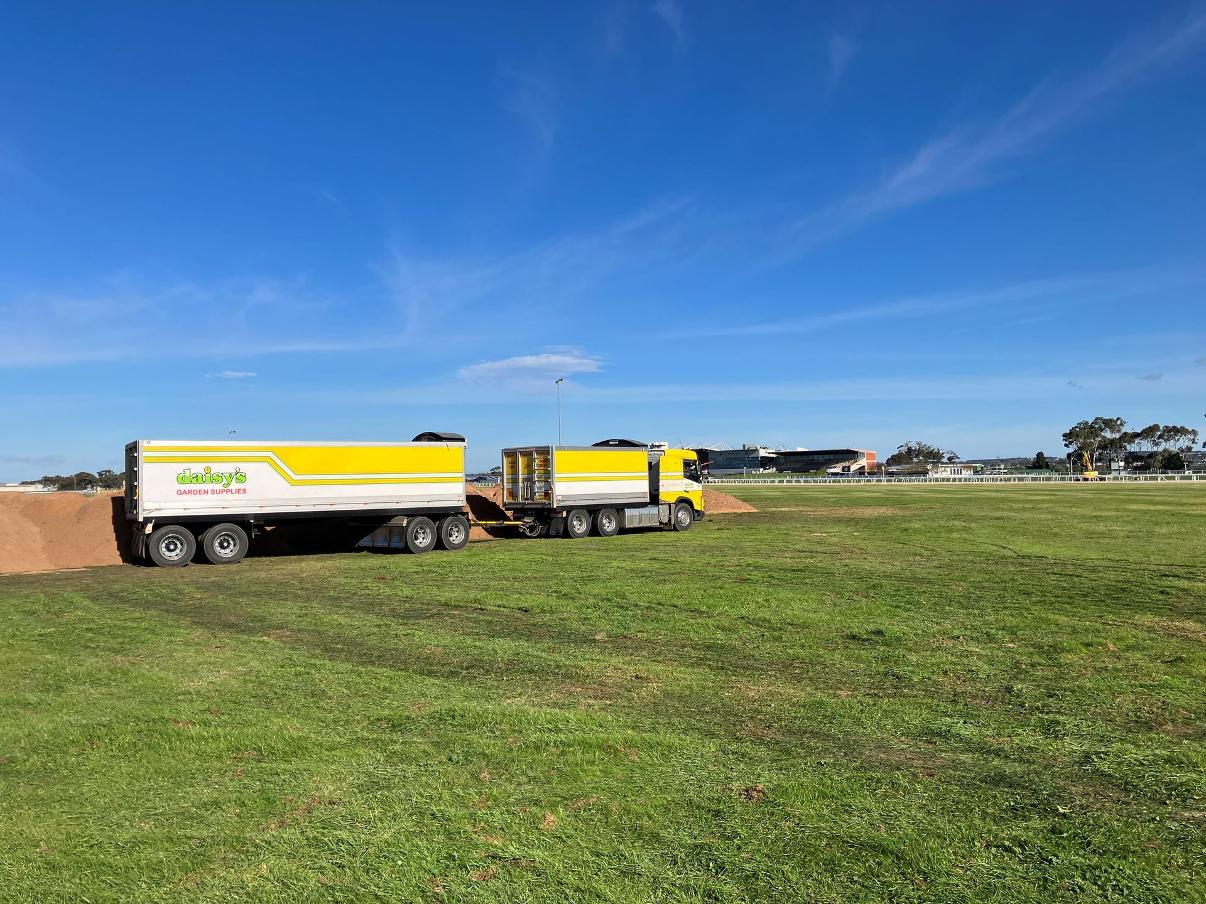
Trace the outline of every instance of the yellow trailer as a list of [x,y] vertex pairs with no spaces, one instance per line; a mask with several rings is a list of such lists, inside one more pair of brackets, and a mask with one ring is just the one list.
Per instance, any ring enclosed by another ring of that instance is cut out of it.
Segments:
[[199,549],[215,565],[241,561],[256,534],[266,526],[302,521],[320,522],[328,530],[354,527],[358,545],[396,547],[424,553],[438,545],[457,551],[468,541],[469,524],[465,514],[465,440],[458,434],[425,432],[410,442],[347,443],[325,442],[138,440],[126,446],[126,517],[135,523],[135,550],[161,566],[186,566]]
[[625,528],[667,526],[684,531],[703,517],[704,507],[701,476],[696,455],[692,450],[651,447],[634,441],[614,439],[587,446],[532,445],[507,448],[502,451],[502,506],[523,522],[521,530],[531,536],[556,535],[583,537],[593,528],[602,536],[610,536]]

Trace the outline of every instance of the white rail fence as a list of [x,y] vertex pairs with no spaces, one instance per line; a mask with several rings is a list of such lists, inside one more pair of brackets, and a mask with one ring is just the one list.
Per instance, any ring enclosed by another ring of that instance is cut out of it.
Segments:
[[[1085,481],[1077,475],[1059,474],[1035,475],[1007,474],[1002,475],[952,476],[900,476],[834,477],[755,477],[731,479],[719,478],[705,478],[705,485],[734,487],[745,486],[835,484],[847,485],[894,484],[988,484],[1011,483],[1077,483]],[[1168,473],[1104,475],[1104,482],[1173,482],[1177,483],[1196,482],[1206,483],[1206,473],[1195,472],[1179,473]]]

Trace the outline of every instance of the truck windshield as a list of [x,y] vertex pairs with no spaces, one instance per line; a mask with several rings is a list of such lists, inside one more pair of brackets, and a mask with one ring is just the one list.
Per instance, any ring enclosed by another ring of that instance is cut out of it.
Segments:
[[683,464],[683,474],[685,479],[699,483],[702,482],[699,468],[698,461],[694,459],[684,459]]

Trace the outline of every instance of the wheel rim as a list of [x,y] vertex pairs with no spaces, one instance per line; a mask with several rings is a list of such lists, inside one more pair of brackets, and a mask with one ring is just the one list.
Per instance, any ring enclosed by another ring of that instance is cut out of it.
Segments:
[[240,547],[240,542],[238,537],[230,531],[223,531],[213,539],[212,546],[215,554],[221,558],[230,558],[234,557],[238,554]]
[[161,539],[159,543],[159,550],[160,554],[165,560],[172,561],[178,561],[183,558],[187,547],[183,537],[175,534],[169,534]]
[[605,532],[610,532],[614,530],[616,522],[615,516],[608,514],[601,517],[601,526]]
[[580,534],[585,532],[587,525],[586,518],[580,515],[576,515],[571,521],[572,526],[575,532]]
[[691,516],[691,512],[685,507],[680,507],[678,513],[678,520],[680,524],[684,526],[690,522]]
[[413,535],[415,542],[418,546],[426,546],[430,544],[432,539],[431,530],[424,525],[420,525],[415,528]]
[[447,536],[449,541],[454,544],[460,544],[464,539],[465,535],[464,526],[459,522],[454,522],[447,527]]

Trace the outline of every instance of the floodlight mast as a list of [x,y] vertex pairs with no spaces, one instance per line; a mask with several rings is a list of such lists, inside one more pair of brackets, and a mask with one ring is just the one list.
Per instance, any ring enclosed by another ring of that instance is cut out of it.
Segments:
[[565,377],[560,377],[555,380],[556,398],[557,422],[557,439],[558,445],[562,445],[562,424],[561,413],[560,386],[564,381]]

